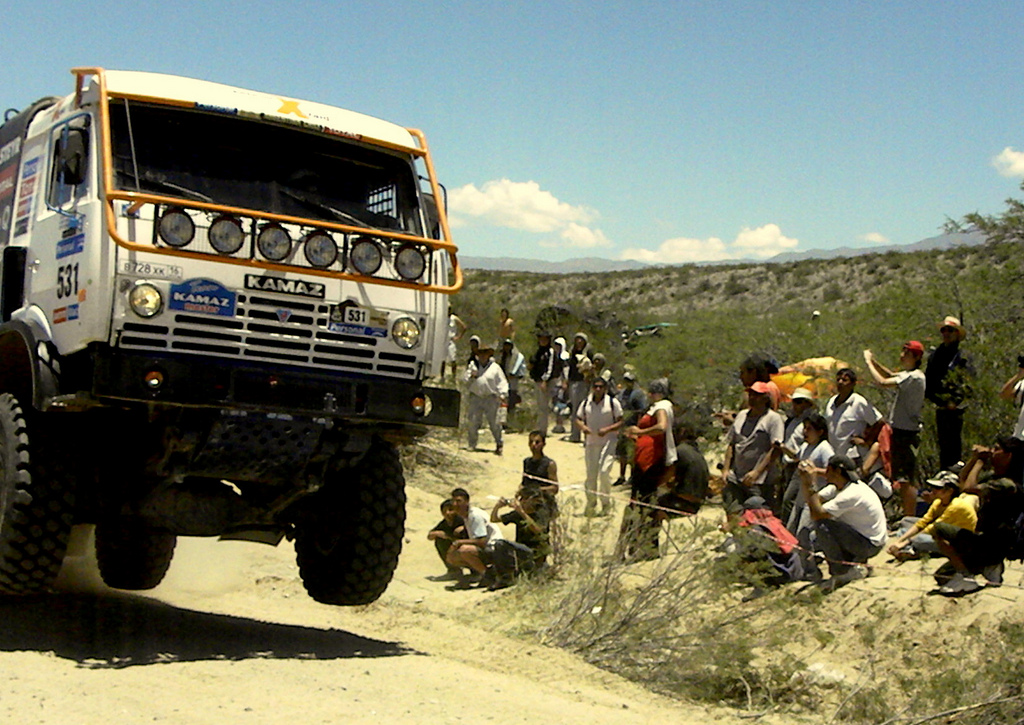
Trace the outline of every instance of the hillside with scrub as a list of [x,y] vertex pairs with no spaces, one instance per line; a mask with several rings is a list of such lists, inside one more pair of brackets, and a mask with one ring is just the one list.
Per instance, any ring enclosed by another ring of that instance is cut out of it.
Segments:
[[[1024,314],[1024,260],[1019,242],[1002,242],[940,251],[878,254],[828,260],[711,266],[679,265],[636,271],[565,275],[467,270],[465,289],[454,300],[455,309],[470,331],[489,341],[496,333],[499,308],[507,307],[517,324],[517,343],[527,357],[535,348],[534,331],[536,322],[569,339],[576,330],[585,330],[618,375],[627,363],[635,366],[641,381],[664,375],[672,380],[678,402],[704,402],[716,411],[739,403],[738,364],[748,353],[762,350],[783,365],[825,355],[847,361],[868,381],[862,352],[870,348],[885,365],[896,367],[901,343],[916,338],[929,348],[939,342],[938,323],[947,315],[959,316],[969,331],[964,346],[975,368],[974,392],[964,431],[964,443],[989,442],[997,435],[1011,433],[1017,410],[997,396],[1002,383],[1016,371],[1018,355],[1024,353],[1021,319]],[[927,471],[935,460],[930,406],[926,406],[923,459]],[[885,413],[889,408],[888,393],[862,383],[861,391]],[[663,323],[656,334],[628,337],[633,329]]]

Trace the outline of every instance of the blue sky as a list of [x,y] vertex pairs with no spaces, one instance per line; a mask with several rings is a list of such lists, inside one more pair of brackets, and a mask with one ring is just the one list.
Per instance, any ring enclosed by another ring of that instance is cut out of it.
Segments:
[[665,263],[767,257],[782,251],[914,242],[937,234],[945,218],[971,211],[998,212],[1024,179],[1024,42],[1024,2],[542,2],[499,3],[348,2],[60,3],[39,0],[6,8],[0,55],[2,107],[20,107],[41,96],[71,92],[70,67],[80,65],[174,73],[340,106],[424,130],[449,197],[456,241],[464,255],[551,259],[591,256]]

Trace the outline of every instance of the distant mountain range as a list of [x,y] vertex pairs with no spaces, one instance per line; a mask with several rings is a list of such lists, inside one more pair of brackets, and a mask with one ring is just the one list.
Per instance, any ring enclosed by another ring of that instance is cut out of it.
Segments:
[[[843,247],[831,249],[815,249],[802,252],[788,252],[779,254],[766,260],[747,259],[724,262],[705,262],[700,265],[746,264],[760,262],[783,263],[814,259],[829,259],[892,252],[903,253],[954,248],[960,246],[973,246],[985,243],[985,237],[979,233],[955,233],[945,234],[904,245],[875,245],[863,247]],[[637,270],[657,266],[631,260],[616,260],[593,257],[577,258],[556,262],[533,259],[496,257],[481,257],[460,255],[460,263],[467,269],[528,272],[554,274],[566,274]]]

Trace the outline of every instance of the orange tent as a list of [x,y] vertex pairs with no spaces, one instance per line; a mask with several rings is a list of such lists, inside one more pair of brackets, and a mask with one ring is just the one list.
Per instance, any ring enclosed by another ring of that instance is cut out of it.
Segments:
[[804,360],[781,367],[778,373],[771,376],[772,381],[776,383],[782,393],[783,400],[789,400],[793,392],[798,388],[804,388],[811,392],[816,398],[825,398],[834,393],[834,373],[841,368],[848,367],[848,364],[834,357],[819,357]]

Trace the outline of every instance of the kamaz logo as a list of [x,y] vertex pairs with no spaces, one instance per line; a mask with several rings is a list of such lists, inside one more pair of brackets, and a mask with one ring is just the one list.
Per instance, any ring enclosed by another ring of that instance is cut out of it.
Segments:
[[177,303],[201,305],[220,308],[227,309],[233,305],[231,299],[227,297],[221,297],[213,295],[187,293],[181,292],[174,292],[172,296],[172,301]]
[[321,299],[325,299],[325,285],[321,283],[309,282],[269,276],[262,276],[251,274],[245,274],[245,288],[290,295]]

